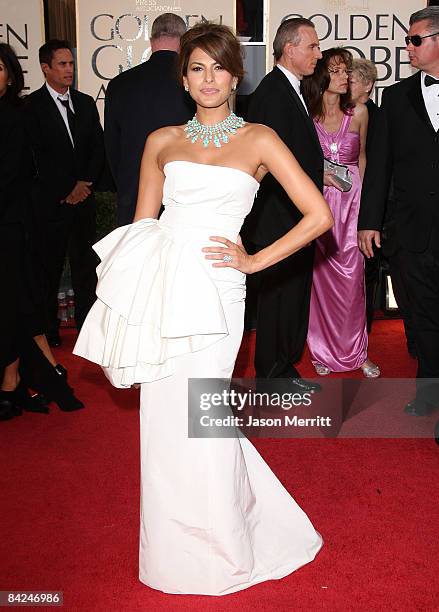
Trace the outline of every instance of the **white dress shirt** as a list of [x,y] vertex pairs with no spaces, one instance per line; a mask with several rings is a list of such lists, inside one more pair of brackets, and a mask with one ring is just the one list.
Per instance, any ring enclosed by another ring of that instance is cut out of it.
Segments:
[[279,68],[285,75],[288,79],[290,83],[299,97],[308,115],[308,110],[306,104],[302,95],[300,91],[300,80],[291,72],[282,65],[277,63],[277,68]]
[[421,89],[424,101],[428,115],[433,126],[435,131],[438,131],[439,127],[439,84],[433,84],[426,88],[424,81],[426,73],[422,71],[421,74]]
[[67,109],[63,105],[58,98],[60,98],[64,100],[68,100],[70,109],[73,113],[75,112],[73,106],[71,98],[69,88],[65,94],[61,94],[53,89],[46,81],[46,86],[51,96],[54,100],[64,122],[71,141],[74,147],[74,143],[73,139],[68,122],[67,113]]

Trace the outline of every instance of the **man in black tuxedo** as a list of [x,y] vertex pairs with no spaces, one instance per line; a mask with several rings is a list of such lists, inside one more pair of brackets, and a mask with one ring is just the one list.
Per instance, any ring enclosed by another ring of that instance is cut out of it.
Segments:
[[413,415],[426,415],[439,401],[438,385],[430,379],[439,379],[439,7],[430,7],[412,14],[406,43],[411,65],[420,70],[416,74],[386,89],[383,94],[381,107],[371,144],[373,154],[369,157],[365,176],[358,227],[359,246],[367,257],[372,256],[373,243],[380,247],[380,235],[390,181],[393,175],[393,197],[395,205],[393,216],[398,241],[400,270],[404,286],[407,291],[414,329],[418,358],[417,389],[416,398],[405,407],[406,412]]
[[176,75],[176,62],[180,44],[180,39],[186,30],[186,25],[182,18],[172,13],[164,13],[153,21],[150,39],[152,54],[148,61],[117,76],[108,85],[105,103],[105,142],[108,159],[117,190],[118,212],[118,224],[124,225],[132,222],[136,206],[140,165],[146,138],[153,131],[165,126],[182,124],[188,121],[194,113],[193,103],[178,82]]
[[[372,61],[362,58],[354,58],[352,65],[352,73],[349,80],[351,97],[353,104],[362,103],[366,105],[368,112],[369,119],[368,123],[366,149],[366,160],[370,153],[368,145],[370,141],[374,128],[378,107],[370,97],[378,76],[376,66]],[[365,259],[365,277],[367,330],[370,335],[374,314],[374,305],[377,287],[379,281],[380,259],[380,253],[376,252],[374,257]]]
[[96,277],[95,272],[96,261],[91,247],[95,239],[95,201],[93,195],[93,187],[98,179],[104,164],[103,134],[94,99],[72,88],[74,73],[74,59],[68,42],[54,39],[47,42],[39,49],[39,59],[46,81],[40,89],[29,95],[26,101],[26,119],[36,167],[36,178],[34,188],[35,219],[39,227],[40,240],[47,284],[47,335],[51,346],[60,345],[57,295],[66,253],[69,257],[73,288],[75,293],[75,318],[79,330],[95,298]]
[[[283,22],[277,32],[273,45],[276,65],[270,73],[265,76],[251,97],[248,115],[248,121],[265,124],[275,130],[319,189],[323,188],[323,155],[316,131],[300,91],[300,81],[306,75],[311,75],[321,54],[317,34],[311,21],[300,17]],[[314,250],[315,246],[311,245],[261,273],[258,300],[256,348],[255,361],[256,377],[262,379],[289,378],[304,391],[315,391],[319,386],[302,379],[293,364],[300,359],[307,336]],[[243,237],[247,246],[260,250],[282,236],[299,222],[302,216],[281,186],[271,174],[267,174],[262,181],[254,206],[243,228]]]

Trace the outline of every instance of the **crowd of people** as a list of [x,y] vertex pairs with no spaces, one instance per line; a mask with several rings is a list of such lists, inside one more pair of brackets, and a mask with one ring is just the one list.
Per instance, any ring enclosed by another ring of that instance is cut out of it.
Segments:
[[[340,47],[322,51],[313,22],[300,18],[288,19],[280,25],[273,43],[275,66],[254,90],[245,120],[231,112],[230,102],[244,74],[239,42],[226,26],[199,24],[188,30],[176,14],[163,14],[152,23],[152,59],[117,77],[108,85],[104,135],[93,98],[73,88],[74,60],[68,41],[50,40],[39,49],[45,84],[24,99],[23,73],[12,47],[0,43],[0,128],[6,144],[0,153],[0,262],[6,297],[0,318],[1,370],[0,419],[9,420],[24,410],[48,413],[50,400],[66,412],[84,407],[68,384],[66,369],[56,361],[50,347],[60,345],[57,293],[66,254],[71,268],[79,336],[73,352],[101,365],[115,387],[140,386],[142,490],[140,581],[169,593],[227,594],[271,578],[280,578],[315,558],[323,539],[246,438],[191,440],[187,436],[188,378],[230,378],[244,331],[245,274],[258,274],[258,312],[257,313],[255,373],[261,384],[281,391],[318,393],[320,384],[303,379],[295,367],[307,341],[316,373],[321,376],[360,369],[367,378],[378,378],[381,369],[368,356],[368,324],[377,279],[377,263],[368,263],[380,246],[383,224],[396,227],[394,267],[406,296],[418,361],[417,397],[405,407],[410,415],[427,415],[437,405],[439,376],[439,9],[432,7],[413,13],[405,42],[412,66],[420,70],[413,76],[385,90],[379,111],[369,98],[378,73],[369,60],[354,60],[350,52]],[[104,145],[118,193],[118,227],[93,247],[101,259],[97,277],[92,249],[95,234],[95,192],[105,168]],[[394,202],[390,219],[385,217],[388,200]]]
[[[21,96],[24,85],[23,71],[13,50],[7,43],[0,43],[0,92],[2,144],[0,171],[1,194],[0,199],[1,264],[5,298],[2,302],[0,364],[1,371],[0,420],[7,420],[26,411],[48,413],[50,402],[55,401],[61,410],[68,412],[82,408],[83,404],[74,394],[67,381],[67,371],[56,359],[50,348],[60,344],[57,294],[66,253],[69,249],[73,285],[78,298],[76,325],[80,326],[94,300],[96,283],[95,262],[91,248],[94,241],[95,218],[91,192],[92,181],[100,171],[104,158],[102,132],[94,100],[74,90],[67,94],[74,77],[73,56],[66,41],[49,41],[40,48],[40,62],[46,81],[42,88],[26,97]],[[78,116],[72,121],[64,103],[68,99],[74,101]]]
[[[273,45],[275,66],[251,95],[246,120],[270,126],[279,135],[328,202],[336,225],[306,248],[258,274],[256,361],[256,378],[263,380],[288,380],[288,386],[313,392],[319,390],[318,383],[303,380],[294,365],[301,357],[306,340],[317,375],[361,369],[366,377],[378,377],[381,370],[366,355],[379,269],[379,250],[360,241],[359,250],[356,233],[364,174],[377,157],[382,168],[388,168],[380,142],[389,129],[374,128],[384,117],[370,97],[378,74],[372,61],[354,58],[345,48],[332,48],[321,52],[314,25],[306,19],[289,19],[279,26]],[[79,331],[95,299],[96,261],[91,248],[95,237],[95,191],[104,168],[104,137],[93,99],[73,88],[74,60],[68,41],[51,40],[41,47],[39,57],[45,83],[39,90],[23,98],[23,72],[11,46],[1,43],[2,119],[14,135],[4,153],[6,161],[1,225],[8,234],[2,244],[8,254],[5,274],[11,285],[8,316],[3,317],[2,384],[2,419],[28,409],[46,411],[54,390],[43,392],[34,379],[47,360],[64,384],[60,406],[69,409],[83,407],[67,384],[65,369],[57,363],[49,347],[60,346],[57,294],[64,261],[68,254],[76,303],[76,324]],[[114,78],[108,85],[105,109],[105,150],[117,190],[118,225],[132,223],[138,195],[140,165],[146,137],[160,127],[188,122],[194,111],[194,103],[174,77],[181,36],[187,31],[182,18],[168,13],[155,20],[151,31],[151,60]],[[302,215],[271,173],[261,183],[255,203],[244,224],[241,237],[249,252],[257,252],[296,224]],[[379,195],[387,214],[384,223],[390,268],[404,320],[409,352],[417,358],[422,340],[416,342],[412,301],[401,271],[401,245],[397,242],[394,218],[395,185],[387,186]],[[429,30],[435,30],[437,8],[432,7],[412,16]],[[409,39],[407,47],[412,64],[422,70],[424,63],[416,64],[412,58],[437,40],[430,35],[416,47]],[[348,173],[349,185],[341,187],[333,173],[334,167]],[[377,205],[363,204],[362,219]],[[419,366],[431,378],[435,369]],[[33,342],[22,339],[24,326]],[[431,345],[430,359],[437,359]],[[39,390],[32,397],[26,389]]]

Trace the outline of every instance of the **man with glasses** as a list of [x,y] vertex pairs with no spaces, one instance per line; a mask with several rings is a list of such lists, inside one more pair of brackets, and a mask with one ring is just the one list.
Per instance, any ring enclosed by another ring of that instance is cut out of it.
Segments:
[[418,358],[417,390],[415,399],[407,404],[405,411],[410,415],[423,416],[439,406],[439,7],[430,7],[412,14],[406,43],[411,65],[419,70],[416,74],[386,89],[383,94],[381,109],[371,144],[372,154],[369,158],[364,183],[358,227],[359,246],[367,258],[373,256],[372,243],[380,247],[380,235],[390,180],[393,175],[393,189],[395,204],[394,215],[398,244],[402,279],[407,291],[412,314]]

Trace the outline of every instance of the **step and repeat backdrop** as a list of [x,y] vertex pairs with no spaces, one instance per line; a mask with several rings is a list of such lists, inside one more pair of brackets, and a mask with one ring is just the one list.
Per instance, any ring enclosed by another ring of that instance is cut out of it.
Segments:
[[24,72],[25,80],[25,94],[42,86],[43,78],[38,59],[38,50],[44,41],[44,13],[42,0],[0,0],[0,42],[7,43],[13,47],[19,59]]
[[[110,79],[120,72],[148,59],[150,52],[149,36],[152,23],[156,16],[162,12],[174,12],[182,17],[189,26],[203,19],[212,20],[234,27],[235,21],[235,0],[217,0],[208,4],[203,0],[167,0],[129,0],[77,0],[78,82],[81,89],[91,94],[96,100],[102,117],[106,86]],[[404,43],[410,13],[427,6],[426,0],[305,0],[267,0],[265,7],[265,62],[255,73],[260,75],[273,68],[272,43],[277,27],[283,20],[298,16],[308,17],[315,24],[323,49],[340,45],[349,48],[355,56],[369,58],[377,64],[379,78],[375,93],[377,102],[383,88],[411,74]],[[247,54],[256,57],[256,47],[247,46]],[[254,83],[246,83],[246,94],[258,84]]]
[[267,70],[273,67],[272,44],[278,25],[285,19],[296,17],[306,17],[314,23],[321,43],[322,50],[336,46],[342,46],[350,50],[354,56],[372,60],[377,65],[378,80],[375,92],[376,100],[378,101],[383,88],[412,74],[405,47],[404,38],[407,34],[409,18],[412,13],[427,6],[427,0],[306,0],[302,1],[286,0],[270,0],[268,9]]
[[235,24],[235,0],[216,0],[212,2],[199,0],[76,0],[78,76],[78,84],[80,89],[90,94],[96,99],[99,111],[102,118],[107,82],[119,73],[147,60],[151,53],[149,39],[152,23],[157,16],[166,12],[175,12],[190,26],[201,20],[210,20],[229,25]]
[[[252,47],[252,43],[246,48],[248,60],[254,57],[262,65],[252,71],[251,83],[246,82],[246,93],[250,92],[264,72],[271,70],[273,65],[272,44],[277,27],[285,19],[301,16],[311,19],[315,25],[323,49],[335,46],[346,46],[356,57],[365,57],[377,63],[379,78],[375,94],[378,101],[383,88],[410,75],[411,71],[405,50],[404,38],[407,32],[409,16],[413,12],[427,6],[427,0],[322,0],[265,0],[265,29],[264,42]],[[119,73],[147,60],[150,54],[149,37],[153,20],[162,12],[174,12],[182,17],[189,26],[201,20],[212,20],[234,27],[236,19],[235,0],[215,0],[208,3],[204,0],[76,0],[77,46],[77,80],[79,89],[93,96],[96,101],[102,118],[106,90],[109,80]],[[44,40],[44,25],[42,0],[0,0],[0,41],[10,43],[20,57],[25,73],[27,92],[40,87],[43,81],[38,59],[38,49]],[[265,60],[261,49],[265,47]]]

